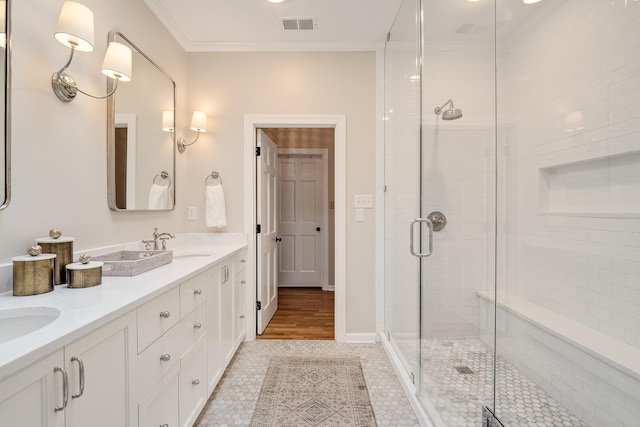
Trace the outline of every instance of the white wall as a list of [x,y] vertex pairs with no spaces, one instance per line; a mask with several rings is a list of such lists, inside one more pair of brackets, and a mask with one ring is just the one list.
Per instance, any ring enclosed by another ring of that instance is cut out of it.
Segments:
[[[23,254],[36,238],[46,236],[51,227],[60,227],[65,235],[75,237],[74,249],[78,250],[149,237],[155,225],[163,231],[184,232],[185,180],[178,179],[178,208],[175,212],[119,213],[110,211],[107,205],[106,148],[106,101],[92,99],[81,95],[69,105],[59,101],[52,91],[50,81],[52,73],[62,67],[68,58],[68,49],[55,40],[53,36],[63,1],[58,0],[13,1],[13,52],[12,159],[12,201],[8,208],[0,212],[0,263],[10,262],[12,256]],[[95,12],[95,51],[91,53],[77,53],[68,71],[85,91],[98,94],[106,94],[106,78],[101,74],[100,69],[107,43],[107,33],[114,29],[120,30],[168,71],[178,83],[178,119],[184,121],[186,90],[186,54],[141,1],[117,0],[110,1],[84,0],[84,4]],[[177,176],[185,176],[186,162],[179,158]],[[10,289],[11,283],[4,279],[0,289]]]
[[201,136],[199,141],[182,155],[189,162],[187,204],[197,207],[198,219],[187,224],[188,231],[206,231],[203,217],[204,195],[204,178],[213,170],[220,171],[225,189],[228,227],[222,231],[243,232],[244,205],[243,182],[245,175],[243,168],[243,114],[345,114],[347,118],[347,279],[347,333],[371,333],[375,331],[375,313],[374,260],[375,238],[374,210],[367,210],[365,223],[355,223],[352,206],[353,194],[374,194],[375,173],[376,97],[375,52],[353,53],[246,52],[242,53],[189,53],[189,107],[207,112],[209,131]]

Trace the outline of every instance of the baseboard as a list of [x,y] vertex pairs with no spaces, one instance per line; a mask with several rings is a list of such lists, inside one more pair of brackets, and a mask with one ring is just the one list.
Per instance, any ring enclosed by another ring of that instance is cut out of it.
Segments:
[[346,343],[376,343],[376,333],[372,332],[373,333],[346,333]]
[[394,370],[417,419],[422,427],[444,427],[444,423],[432,423],[429,417],[418,400],[414,384],[410,381],[409,377],[398,356],[397,356],[385,334],[381,333],[380,336],[380,340]]

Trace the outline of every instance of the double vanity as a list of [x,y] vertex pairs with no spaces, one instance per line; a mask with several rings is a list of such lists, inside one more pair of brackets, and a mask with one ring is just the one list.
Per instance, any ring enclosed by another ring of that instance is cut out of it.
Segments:
[[[242,234],[203,234],[180,234],[171,243],[173,261],[132,277],[103,276],[101,285],[89,288],[70,289],[63,285],[46,294],[16,298],[10,291],[0,295],[0,333],[0,418],[2,425],[20,426],[192,426],[245,335],[247,307],[246,236]],[[138,250],[140,242],[99,249],[88,253],[97,256],[121,250]]]

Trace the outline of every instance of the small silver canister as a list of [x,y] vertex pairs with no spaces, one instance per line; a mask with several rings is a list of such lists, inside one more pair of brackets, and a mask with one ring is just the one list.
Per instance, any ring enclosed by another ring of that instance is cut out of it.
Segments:
[[70,237],[60,237],[60,231],[53,228],[50,232],[50,237],[40,238],[36,239],[36,241],[42,248],[42,253],[56,254],[57,256],[55,263],[55,284],[57,285],[67,283],[66,270],[66,265],[73,262],[73,244],[74,238]]
[[96,286],[102,284],[102,270],[103,262],[95,261],[90,261],[86,263],[78,262],[69,264],[66,266],[67,282],[67,288],[84,288]]
[[18,296],[25,296],[42,294],[53,291],[55,280],[54,275],[56,254],[41,254],[36,256],[26,255],[12,258],[13,264],[13,295]]

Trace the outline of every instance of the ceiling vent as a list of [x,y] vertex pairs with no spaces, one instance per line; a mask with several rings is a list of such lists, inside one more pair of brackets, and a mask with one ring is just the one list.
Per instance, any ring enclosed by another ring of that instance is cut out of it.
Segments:
[[283,17],[285,18],[280,18],[282,22],[282,28],[285,30],[301,31],[305,31],[314,30],[317,25],[315,18],[311,17]]

